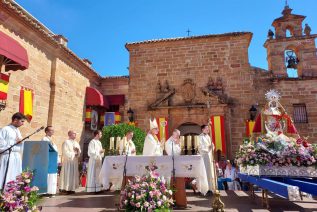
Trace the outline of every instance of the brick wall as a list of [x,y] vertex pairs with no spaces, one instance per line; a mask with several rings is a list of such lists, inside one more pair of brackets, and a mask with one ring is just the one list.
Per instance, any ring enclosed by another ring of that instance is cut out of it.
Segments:
[[[0,127],[4,126],[10,123],[12,114],[19,111],[19,92],[21,85],[34,90],[33,114],[33,118],[31,122],[24,125],[21,129],[22,135],[26,136],[37,129],[42,126],[52,125],[55,129],[54,139],[61,154],[61,146],[63,141],[68,138],[67,131],[72,129],[78,132],[78,141],[83,140],[84,133],[84,124],[85,92],[86,86],[91,86],[96,87],[100,77],[87,66],[72,55],[67,53],[62,48],[43,37],[43,34],[28,25],[25,21],[1,7],[0,12],[0,30],[17,41],[27,50],[29,61],[29,68],[24,71],[17,71],[12,73],[10,79],[8,95],[7,106],[5,110],[1,112]],[[31,138],[30,140],[40,140],[44,135],[44,130]]]

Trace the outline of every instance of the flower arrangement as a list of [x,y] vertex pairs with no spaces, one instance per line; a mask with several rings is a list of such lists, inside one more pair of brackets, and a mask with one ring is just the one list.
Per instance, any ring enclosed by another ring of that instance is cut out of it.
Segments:
[[3,192],[0,196],[0,211],[12,211],[21,212],[19,211],[37,212],[42,209],[36,205],[39,199],[38,191],[38,187],[35,186],[31,187],[31,182],[33,178],[33,172],[29,171],[25,171],[17,176],[15,181],[11,181],[7,183]]
[[158,173],[154,170],[158,168],[153,164],[146,167],[147,171],[147,174],[141,177],[135,176],[133,180],[129,181],[122,193],[121,202],[122,207],[127,211],[149,211],[147,212],[156,211],[169,211],[170,207],[173,205],[173,201],[172,197],[173,193],[172,190],[168,189],[166,182],[164,177],[160,177]]
[[317,166],[316,159],[317,161],[317,145],[308,143],[306,139],[298,138],[297,140],[293,138],[285,136],[283,140],[276,138],[269,138],[264,136],[260,136],[257,141],[252,144],[251,142],[241,145],[236,155],[236,161],[238,165],[246,166],[249,165],[253,166],[257,165],[280,166],[313,166],[313,165]]

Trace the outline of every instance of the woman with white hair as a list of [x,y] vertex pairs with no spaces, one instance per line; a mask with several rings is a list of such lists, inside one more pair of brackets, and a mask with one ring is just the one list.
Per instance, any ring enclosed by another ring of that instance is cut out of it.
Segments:
[[[174,155],[179,155],[181,154],[180,139],[180,131],[177,129],[176,128],[173,132],[172,136],[166,141],[165,146],[165,150],[168,155],[172,155],[173,152],[174,152]],[[175,150],[173,151],[171,150]]]

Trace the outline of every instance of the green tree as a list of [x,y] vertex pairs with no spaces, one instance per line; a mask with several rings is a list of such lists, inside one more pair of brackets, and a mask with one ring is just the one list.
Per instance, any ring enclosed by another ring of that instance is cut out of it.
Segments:
[[109,126],[105,126],[102,131],[103,131],[103,137],[102,135],[101,141],[103,146],[106,150],[106,154],[108,154],[108,152],[110,144],[110,137],[124,137],[127,132],[132,130],[134,134],[133,139],[132,139],[136,147],[137,155],[142,154],[144,141],[145,139],[146,133],[142,130],[139,128],[135,126],[126,124],[127,123],[123,123],[121,124],[113,125]]

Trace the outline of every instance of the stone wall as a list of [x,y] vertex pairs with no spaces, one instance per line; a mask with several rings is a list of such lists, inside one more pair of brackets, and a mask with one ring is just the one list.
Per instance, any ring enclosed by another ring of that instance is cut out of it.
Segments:
[[[26,136],[37,129],[42,126],[52,125],[55,129],[54,142],[55,140],[61,155],[61,146],[63,141],[68,138],[67,131],[71,129],[75,130],[78,134],[78,141],[82,140],[84,128],[85,90],[87,86],[98,87],[100,77],[90,68],[69,50],[48,38],[41,32],[31,27],[28,22],[21,18],[17,17],[14,11],[10,11],[1,6],[0,13],[0,30],[21,44],[27,50],[29,61],[29,68],[24,71],[17,71],[12,73],[10,79],[8,95],[7,106],[5,110],[1,112],[0,127],[4,126],[10,123],[12,114],[19,111],[19,93],[21,86],[34,90],[33,113],[33,117],[31,122],[24,125],[21,129],[22,135]],[[40,140],[44,135],[44,131],[33,136],[30,140]]]

